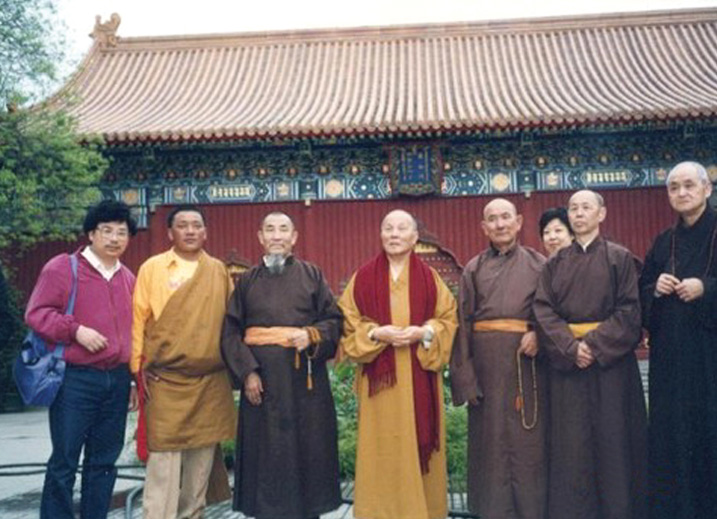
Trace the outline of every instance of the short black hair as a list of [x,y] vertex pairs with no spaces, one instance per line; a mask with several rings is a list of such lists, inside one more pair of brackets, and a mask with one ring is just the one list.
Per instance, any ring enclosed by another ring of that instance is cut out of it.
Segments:
[[172,227],[173,221],[176,215],[181,212],[194,212],[199,214],[202,218],[202,222],[206,225],[206,218],[204,212],[197,206],[193,204],[183,204],[175,207],[171,210],[167,217],[167,227],[170,228]]
[[539,222],[539,232],[541,239],[545,228],[552,220],[557,219],[561,221],[566,227],[571,235],[574,234],[569,222],[567,209],[563,207],[548,208],[541,216]]
[[137,223],[131,213],[129,206],[123,202],[109,199],[106,199],[94,206],[90,207],[85,217],[83,225],[83,230],[85,234],[96,230],[99,224],[113,222],[122,222],[126,223],[131,237],[137,234]]

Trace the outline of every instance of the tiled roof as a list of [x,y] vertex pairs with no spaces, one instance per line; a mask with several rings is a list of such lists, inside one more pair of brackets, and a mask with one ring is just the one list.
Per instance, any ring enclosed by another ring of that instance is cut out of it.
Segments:
[[663,12],[475,23],[220,35],[145,38],[118,38],[110,43],[97,41],[73,78],[50,103],[61,104],[65,93],[78,94],[77,103],[69,109],[78,118],[81,132],[100,133],[110,142],[145,140],[180,141],[403,132],[626,123],[654,120],[714,117],[717,112],[717,8]]

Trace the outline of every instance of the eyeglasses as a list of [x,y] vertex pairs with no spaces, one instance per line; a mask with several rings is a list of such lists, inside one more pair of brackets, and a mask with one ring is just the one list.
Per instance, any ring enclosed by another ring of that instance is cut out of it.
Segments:
[[108,239],[115,237],[118,239],[123,240],[129,238],[129,233],[127,229],[114,229],[111,227],[105,226],[101,226],[97,228],[97,230],[103,238]]

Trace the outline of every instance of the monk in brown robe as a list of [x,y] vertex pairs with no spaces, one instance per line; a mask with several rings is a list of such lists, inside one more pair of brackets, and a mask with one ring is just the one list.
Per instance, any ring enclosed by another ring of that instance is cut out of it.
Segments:
[[222,349],[225,360],[242,392],[236,446],[234,509],[259,519],[298,519],[315,518],[341,506],[337,441],[337,420],[326,365],[336,352],[341,329],[341,316],[332,293],[319,268],[292,255],[298,234],[291,219],[284,213],[271,213],[263,219],[258,235],[265,252],[262,262],[242,275],[229,303],[222,336]]
[[219,442],[232,438],[235,424],[235,414],[230,379],[221,357],[220,346],[221,328],[232,283],[224,263],[206,254],[203,248],[207,235],[204,216],[197,206],[178,206],[168,216],[168,235],[174,246],[168,251],[151,257],[140,268],[133,298],[133,345],[130,368],[139,377],[141,400],[138,439],[140,457],[148,456],[143,501],[144,519],[199,518],[207,501],[228,499],[229,491],[226,470],[223,466]]
[[577,240],[549,259],[541,275],[534,302],[539,343],[549,357],[550,401],[550,445],[548,515],[549,519],[644,519],[646,515],[646,412],[642,385],[634,352],[641,335],[638,277],[635,258],[627,249],[600,237],[600,224],[606,216],[604,201],[598,193],[586,190],[575,193],[570,199],[568,208],[569,220]]
[[451,359],[451,385],[454,404],[459,405],[469,401],[468,460],[468,508],[484,519],[542,519],[546,517],[547,495],[546,427],[547,419],[547,382],[543,357],[537,359],[538,345],[533,325],[532,305],[538,279],[546,258],[532,249],[519,245],[517,240],[523,221],[512,203],[504,199],[496,199],[485,205],[482,229],[490,241],[490,247],[471,260],[464,269],[460,285],[459,308],[459,328]]
[[423,262],[413,250],[418,238],[416,221],[408,212],[397,210],[386,215],[381,225],[382,251],[357,271],[350,281],[339,302],[345,318],[342,349],[346,356],[359,365],[356,376],[359,409],[354,516],[358,519],[440,519],[447,515],[445,431],[441,373],[449,358],[457,323],[455,299],[437,273]]

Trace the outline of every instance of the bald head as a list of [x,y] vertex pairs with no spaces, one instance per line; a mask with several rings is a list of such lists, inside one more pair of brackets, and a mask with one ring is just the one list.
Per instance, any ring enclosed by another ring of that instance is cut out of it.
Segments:
[[495,248],[504,253],[513,248],[517,243],[517,238],[522,226],[522,216],[517,214],[516,206],[511,202],[502,198],[498,198],[491,201],[484,207],[483,214],[482,228],[486,236]]
[[605,207],[604,197],[598,193],[594,191],[590,190],[581,190],[574,193],[569,199],[568,206],[575,200],[583,201],[586,197],[588,198],[592,198],[598,207]]
[[388,213],[382,220],[380,231],[382,246],[390,261],[401,260],[410,254],[417,242],[418,238],[418,227],[415,218],[408,212],[401,210],[395,210]]
[[411,214],[404,210],[396,209],[386,214],[381,223],[381,227],[383,228],[386,222],[390,221],[397,224],[403,222],[409,222],[412,227],[414,231],[418,231],[418,225],[416,220]]
[[268,221],[278,222],[282,222],[290,226],[292,230],[296,228],[293,221],[286,213],[279,211],[275,211],[267,214],[262,220],[260,225],[260,229],[264,228]]
[[261,223],[261,227],[258,232],[258,239],[263,248],[266,255],[279,255],[285,257],[291,254],[298,238],[298,234],[292,220],[287,214],[280,212],[271,212],[265,216]]
[[599,228],[606,216],[606,210],[603,197],[600,194],[590,190],[582,190],[575,193],[570,197],[568,205],[568,215],[571,227],[579,243],[586,244],[591,242],[599,233]]
[[484,220],[487,219],[487,215],[495,213],[511,212],[513,215],[517,215],[517,210],[514,204],[506,199],[502,198],[498,198],[491,201],[484,207],[483,214]]

